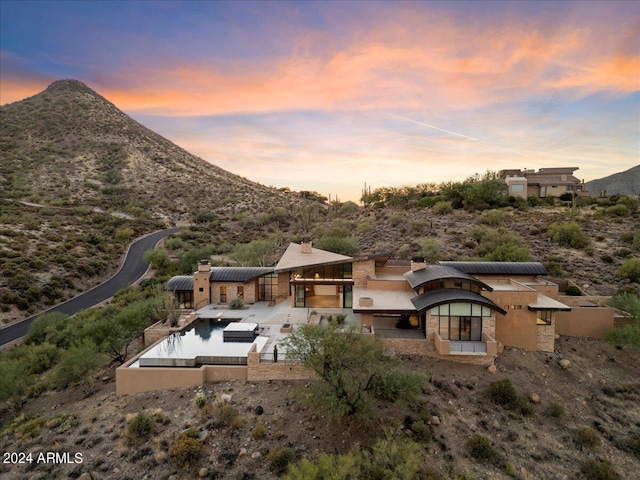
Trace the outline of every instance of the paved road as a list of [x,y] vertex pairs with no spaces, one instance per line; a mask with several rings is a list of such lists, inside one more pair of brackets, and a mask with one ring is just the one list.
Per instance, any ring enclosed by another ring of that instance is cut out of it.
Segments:
[[107,281],[69,300],[0,330],[0,345],[6,344],[24,336],[35,317],[46,312],[59,312],[72,315],[80,311],[93,306],[111,297],[119,290],[135,282],[146,272],[148,265],[142,258],[145,251],[152,249],[163,238],[177,232],[177,228],[159,231],[142,237],[132,243],[123,264],[117,273]]

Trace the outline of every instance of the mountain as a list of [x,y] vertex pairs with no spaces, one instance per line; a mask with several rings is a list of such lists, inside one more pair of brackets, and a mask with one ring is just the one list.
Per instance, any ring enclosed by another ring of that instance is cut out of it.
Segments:
[[198,222],[197,226],[182,234],[183,249],[206,247],[227,252],[236,243],[244,243],[270,235],[276,226],[288,226],[296,207],[304,203],[317,203],[317,197],[278,190],[254,183],[215,166],[193,155],[135,121],[80,81],[63,80],[52,83],[44,92],[0,108],[0,324],[14,321],[70,297],[95,285],[114,272],[129,242],[135,237],[180,222]]
[[0,169],[0,182],[5,198],[23,199],[34,198],[37,203],[49,204],[53,202],[119,210],[137,215],[142,210],[174,220],[185,219],[195,210],[237,211],[261,209],[261,205],[286,204],[286,193],[257,184],[219,168],[191,154],[135,121],[107,100],[81,82],[74,80],[61,80],[53,83],[44,91],[27,99],[0,107],[0,153],[3,159]]
[[640,195],[640,164],[628,170],[599,179],[593,180],[585,183],[585,189],[593,196],[599,196],[601,192],[606,191],[606,195],[609,196],[616,194],[635,195]]

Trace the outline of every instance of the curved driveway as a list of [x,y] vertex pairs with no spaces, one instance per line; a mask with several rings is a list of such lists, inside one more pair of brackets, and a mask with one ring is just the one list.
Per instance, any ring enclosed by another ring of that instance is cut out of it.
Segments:
[[130,246],[123,263],[117,273],[105,282],[69,300],[0,330],[0,346],[22,337],[26,334],[32,321],[39,315],[46,312],[60,312],[65,314],[72,315],[80,311],[98,304],[110,298],[119,290],[133,283],[143,276],[149,266],[143,259],[144,252],[154,248],[159,241],[169,235],[177,232],[178,228],[172,228],[143,236],[133,242]]

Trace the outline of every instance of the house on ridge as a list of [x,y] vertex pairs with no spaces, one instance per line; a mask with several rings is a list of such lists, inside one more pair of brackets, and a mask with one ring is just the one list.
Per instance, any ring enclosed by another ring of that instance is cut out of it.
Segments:
[[202,261],[193,276],[177,276],[170,279],[165,289],[174,292],[179,309],[195,310],[211,304],[223,306],[234,298],[242,298],[245,303],[266,302],[270,304],[288,302],[288,308],[313,310],[340,309],[355,317],[362,333],[374,336],[398,353],[421,355],[475,364],[491,364],[503,346],[511,346],[531,351],[553,352],[557,317],[562,314],[571,315],[572,308],[558,300],[558,286],[544,278],[548,272],[539,262],[441,262],[431,265],[415,258],[411,263],[392,260],[388,254],[351,257],[314,248],[310,242],[290,244],[276,265],[272,267],[212,267],[208,261]]

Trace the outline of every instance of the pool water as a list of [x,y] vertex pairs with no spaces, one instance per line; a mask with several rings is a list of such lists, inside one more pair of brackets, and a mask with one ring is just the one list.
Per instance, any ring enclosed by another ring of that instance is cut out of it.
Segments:
[[255,343],[259,353],[267,342],[268,337],[258,336],[252,341],[223,341],[223,329],[232,322],[228,319],[222,321],[218,319],[196,319],[186,330],[172,334],[142,355],[136,363],[140,367],[192,367],[205,364],[216,365],[246,365],[248,352]]

